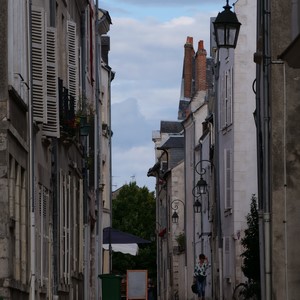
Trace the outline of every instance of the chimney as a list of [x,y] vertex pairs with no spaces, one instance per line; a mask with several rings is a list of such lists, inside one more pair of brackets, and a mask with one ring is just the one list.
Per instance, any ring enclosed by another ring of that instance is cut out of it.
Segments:
[[195,52],[194,53],[193,42],[193,37],[188,36],[186,42],[184,46],[184,59],[183,74],[184,94],[184,98],[189,98],[189,100],[192,96],[192,90],[193,70],[193,60]]
[[204,45],[203,40],[200,40],[198,43],[198,49],[196,55],[196,90],[199,91],[203,91],[207,89],[206,74],[206,59],[207,53],[205,49],[204,50]]

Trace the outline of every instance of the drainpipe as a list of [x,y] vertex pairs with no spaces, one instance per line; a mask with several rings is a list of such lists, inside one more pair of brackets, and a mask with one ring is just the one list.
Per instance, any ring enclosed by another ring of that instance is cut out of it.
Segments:
[[[112,175],[111,177],[112,171],[112,146],[111,148],[112,142],[112,132],[111,113],[111,82],[113,81],[115,74],[110,68],[109,75],[109,82],[108,80],[109,88],[109,94],[108,98],[109,104],[108,102],[109,110],[109,151],[110,157],[109,164],[110,184],[109,188],[110,190],[109,195],[110,219],[110,225],[108,226],[112,227]],[[112,268],[111,251],[112,251],[111,247],[112,247],[110,243],[109,248],[110,246],[109,252],[110,250],[109,265],[109,269],[111,273]]]
[[[260,272],[260,277],[261,299],[265,300],[266,289],[265,272],[265,243],[264,220],[264,194],[263,190],[264,176],[264,161],[263,144],[264,140],[263,131],[263,124],[262,126],[263,118],[263,89],[264,85],[262,73],[262,65],[261,65],[263,53],[263,47],[259,48],[259,45],[254,56],[254,62],[257,62],[256,69],[256,90],[252,89],[255,93],[256,97],[256,105],[255,118],[256,130],[257,152],[257,176],[258,198],[258,215],[259,237],[259,242]],[[263,35],[262,29],[264,8],[263,7],[263,0],[257,0],[257,41],[261,40]]]
[[263,131],[264,147],[263,151],[264,161],[263,177],[264,209],[264,218],[265,260],[265,300],[271,300],[271,235],[270,202],[270,117],[269,113],[270,83],[270,39],[270,0],[264,0],[263,13],[263,64],[263,104]]
[[99,8],[98,4],[98,0],[96,0],[95,7],[95,57],[95,79],[96,83],[95,87],[95,108],[96,112],[94,126],[94,176],[94,182],[95,196],[97,209],[96,238],[95,261],[96,265],[95,269],[96,275],[94,279],[95,280],[96,292],[95,290],[96,299],[100,299],[100,280],[97,278],[101,270],[100,263],[101,265],[102,246],[100,250],[100,232],[102,227],[101,224],[102,221],[100,217],[101,213],[100,193],[99,186],[100,172],[99,168],[100,166],[99,162],[100,150],[100,132],[99,128],[100,116],[101,114],[99,110],[100,108],[99,102],[100,88],[99,84],[101,68],[101,53],[100,40],[98,32],[99,18],[98,14],[99,14],[98,10]]
[[29,153],[29,190],[30,212],[30,266],[30,291],[29,295],[31,300],[35,300],[35,285],[36,277],[35,279],[36,266],[35,261],[36,257],[35,248],[36,250],[35,235],[35,201],[34,197],[35,193],[34,180],[34,143],[35,143],[33,131],[33,114],[32,99],[33,95],[32,90],[32,34],[31,36],[32,28],[32,0],[29,0],[29,31],[28,35],[29,45],[29,62],[30,86],[30,95],[28,103],[28,121]]
[[[88,136],[82,136],[83,152],[83,211],[83,215],[84,221],[83,219],[84,229],[84,240],[85,244],[84,251],[84,299],[89,299],[89,279],[90,265],[89,260],[90,256],[89,255],[89,251],[90,247],[88,245],[88,241],[90,240],[89,231],[90,229],[88,223],[88,214],[89,210],[88,205],[88,174],[87,167],[88,169],[87,158],[88,140]],[[82,83],[81,81],[82,87],[82,100],[83,110],[87,109],[86,108],[86,79],[85,74],[87,62],[86,59],[86,12],[84,11],[81,18],[81,42],[82,56],[81,65]]]
[[220,156],[219,149],[219,101],[218,97],[219,81],[219,70],[220,66],[219,57],[219,49],[217,55],[216,76],[215,80],[216,84],[215,97],[215,112],[214,116],[215,132],[215,146],[214,150],[215,166],[215,190],[216,200],[217,222],[217,234],[218,256],[219,278],[219,299],[223,299],[223,261],[222,252],[223,248],[222,231],[221,217],[220,194],[220,171],[219,154]]

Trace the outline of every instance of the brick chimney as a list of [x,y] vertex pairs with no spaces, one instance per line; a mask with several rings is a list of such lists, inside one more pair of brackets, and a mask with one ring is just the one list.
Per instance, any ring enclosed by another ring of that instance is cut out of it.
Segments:
[[204,50],[204,45],[203,40],[200,40],[198,43],[198,49],[196,55],[196,79],[195,77],[196,83],[196,91],[203,91],[207,89],[206,74],[206,59],[207,53],[205,49]]
[[192,89],[193,69],[193,60],[195,53],[193,46],[193,37],[188,36],[186,42],[184,46],[184,62],[183,71],[184,91],[184,97],[187,98],[191,98],[192,96]]

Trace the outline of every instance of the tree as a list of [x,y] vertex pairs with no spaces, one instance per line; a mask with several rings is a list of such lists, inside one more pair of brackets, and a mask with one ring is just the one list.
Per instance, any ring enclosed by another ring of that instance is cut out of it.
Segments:
[[155,233],[156,203],[153,191],[150,193],[147,187],[140,188],[133,182],[122,187],[113,201],[112,206],[112,227],[119,230],[133,234],[140,237],[151,241],[150,244],[139,245],[139,251],[137,256],[115,252],[112,257],[112,264],[113,272],[121,274],[126,274],[127,269],[147,269],[149,277],[156,281],[156,246],[155,241],[152,241]]
[[243,257],[243,261],[242,270],[244,274],[248,279],[247,287],[243,293],[246,299],[253,299],[254,296],[256,299],[260,299],[260,267],[259,244],[259,222],[257,206],[257,200],[255,196],[256,195],[252,195],[250,207],[250,212],[247,216],[247,223],[248,227],[245,231],[245,235],[243,239],[242,237],[241,243],[246,250],[240,255]]

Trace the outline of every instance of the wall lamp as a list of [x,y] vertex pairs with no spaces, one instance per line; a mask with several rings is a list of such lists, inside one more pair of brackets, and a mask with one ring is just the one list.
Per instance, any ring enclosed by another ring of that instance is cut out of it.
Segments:
[[202,209],[202,196],[206,194],[208,194],[208,185],[206,181],[203,177],[206,173],[207,169],[203,167],[203,164],[208,165],[212,165],[213,167],[213,163],[209,160],[201,160],[196,164],[195,169],[196,173],[200,174],[200,178],[195,186],[192,191],[193,194],[195,199],[196,199],[193,205],[194,211],[194,213],[201,213]]
[[177,212],[178,208],[178,202],[181,202],[183,206],[183,207],[185,211],[185,204],[182,200],[178,199],[176,199],[171,202],[171,207],[174,211],[172,215],[172,223],[177,224],[178,224],[179,218],[179,216]]
[[216,42],[218,48],[236,48],[239,32],[241,24],[238,20],[236,13],[235,13],[231,11],[231,7],[228,3],[228,0],[226,0],[226,5],[222,8],[224,8],[224,11],[218,14],[214,22],[213,23]]

